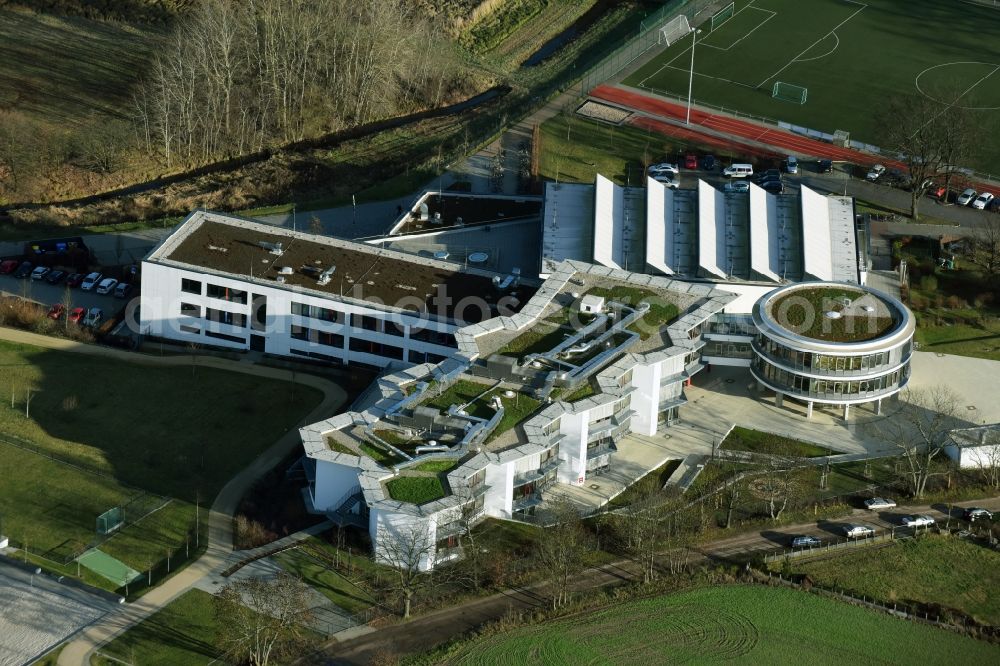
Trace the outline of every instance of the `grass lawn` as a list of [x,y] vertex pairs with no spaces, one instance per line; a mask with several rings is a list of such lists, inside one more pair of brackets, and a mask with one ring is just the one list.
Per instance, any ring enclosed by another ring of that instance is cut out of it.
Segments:
[[[972,115],[986,132],[1000,124],[1000,87],[980,84],[1000,60],[1000,26],[993,6],[986,3],[943,3],[930,0],[912,0],[902,12],[896,0],[866,0],[865,4],[828,0],[738,0],[736,15],[713,30],[705,23],[697,42],[693,96],[698,101],[797,124],[828,133],[839,129],[851,132],[851,138],[878,145],[881,136],[876,112],[885,98],[925,93],[952,105],[957,101],[967,108],[981,108]],[[626,84],[687,98],[691,40],[685,37],[624,79]],[[771,97],[776,80],[808,88],[808,97],[804,105]],[[991,169],[1000,158],[1000,144],[994,142],[969,160],[968,166]],[[943,42],[937,36],[941,25],[949,26],[949,39]],[[878,44],[879,58],[870,55],[873,44]]]
[[992,663],[1000,659],[1000,647],[940,629],[905,621],[796,590],[758,586],[728,586],[706,588],[614,605],[606,609],[522,627],[465,642],[427,656],[417,663],[482,665],[524,663],[541,663],[552,665],[590,663],[636,664],[663,663],[666,654],[673,663],[707,663],[800,664],[805,654],[811,664],[873,663],[900,664],[929,663]]
[[440,473],[448,472],[458,466],[458,461],[454,460],[433,460],[424,462],[407,469],[410,471]]
[[994,625],[1000,624],[1000,597],[996,593],[1000,580],[1000,553],[969,541],[949,536],[928,534],[917,539],[897,541],[883,548],[865,549],[824,560],[809,562],[793,562],[793,570],[807,574],[820,584],[844,589],[889,603],[932,603],[959,610],[972,616],[979,622]]
[[508,343],[498,351],[499,354],[516,357],[520,359],[532,354],[543,353],[550,351],[575,331],[569,326],[552,326],[540,323],[533,328],[522,333]]
[[400,476],[385,483],[387,492],[392,499],[420,505],[445,497],[445,489],[440,479],[435,476]]
[[834,452],[826,448],[773,434],[736,426],[721,444],[721,448],[725,449],[797,457],[819,457],[829,455]]
[[366,442],[360,442],[359,447],[360,451],[380,464],[388,465],[392,465],[401,461],[401,457],[389,453],[381,449]]
[[[441,394],[436,396],[439,386],[432,386],[426,394],[433,396],[423,404],[426,406],[433,407],[445,412],[452,405],[464,405],[489,389],[488,385],[466,380],[458,380],[446,388]],[[485,396],[465,408],[471,416],[488,419],[495,413]]]
[[650,306],[649,311],[629,328],[639,333],[641,338],[645,340],[662,327],[675,319],[680,311],[674,303],[666,302],[659,296],[649,291],[633,287],[617,286],[610,289],[596,287],[590,289],[587,293],[626,304],[634,307],[643,302],[647,302]]
[[[164,558],[166,548],[183,548],[185,534],[194,521],[196,499],[200,499],[203,514],[222,485],[283,434],[321,399],[320,392],[297,386],[293,397],[287,383],[203,368],[157,368],[0,342],[0,432],[8,441],[25,442],[60,461],[0,442],[0,473],[6,480],[0,487],[0,508],[6,531],[19,542],[27,538],[32,551],[64,558],[92,540],[97,515],[146,491],[173,499],[163,508],[115,536],[102,547],[137,570],[146,570],[149,561]],[[24,417],[24,392],[31,387],[30,419]],[[10,390],[14,390],[15,408],[10,409]]]
[[588,381],[573,392],[561,398],[563,401],[571,403],[590,397],[596,394],[596,390]]
[[[156,666],[166,666],[203,665],[219,658],[220,654],[217,645],[217,623],[211,594],[199,590],[190,590],[149,618],[100,649],[102,653],[129,663]],[[91,663],[103,666],[113,666],[116,662],[98,657]]]
[[[374,602],[366,591],[353,584],[342,575],[297,548],[279,553],[275,559],[285,571],[300,578],[307,584],[328,598],[335,604],[351,613],[358,613],[372,606]],[[318,547],[311,544],[309,550],[327,545],[317,540]],[[368,566],[372,566],[369,559],[352,556],[356,559],[364,559]],[[349,556],[341,554],[342,559]]]
[[504,413],[499,423],[490,436],[490,440],[494,439],[519,424],[533,414],[541,405],[540,401],[518,392],[512,399],[501,394],[501,401],[504,407]]
[[667,462],[643,476],[625,490],[610,501],[611,506],[624,506],[662,490],[665,483],[679,466],[682,461],[678,458]]
[[[835,319],[827,318],[824,314],[829,311],[840,312],[843,308],[842,299],[853,301],[864,295],[860,290],[829,287],[816,287],[796,289],[774,300],[768,308],[768,314],[780,325],[802,336],[825,341],[842,342],[859,342],[879,337],[895,323],[891,316],[857,315],[847,314]],[[877,314],[882,315],[886,312],[882,310]]]

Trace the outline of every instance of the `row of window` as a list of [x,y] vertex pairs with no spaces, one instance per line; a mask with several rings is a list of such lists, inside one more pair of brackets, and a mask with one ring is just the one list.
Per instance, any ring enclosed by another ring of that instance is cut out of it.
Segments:
[[292,325],[290,333],[292,339],[310,342],[322,345],[343,349],[344,345],[344,336],[339,334],[335,334],[299,326]]
[[[239,304],[246,304],[248,301],[248,293],[244,291],[210,283],[207,283],[205,290],[205,296]],[[182,278],[181,285],[181,292],[202,295],[202,282],[195,280],[186,278]]]
[[[861,372],[875,370],[899,361],[894,361],[895,351],[884,351],[863,355],[839,356],[794,350],[783,345],[763,335],[757,335],[756,345],[769,356],[792,368],[801,370],[831,372]],[[908,340],[903,346],[899,358],[904,359],[909,356],[911,344]]]
[[757,330],[750,315],[717,315],[708,322],[708,327],[707,332],[711,334],[728,335],[743,335],[752,336],[756,334]]
[[758,358],[752,362],[752,367],[775,387],[805,396],[838,399],[876,394],[896,388],[909,377],[909,365],[888,374],[868,380],[856,380],[852,381],[819,379],[801,376],[778,368]]
[[729,358],[736,358],[747,359],[752,358],[753,354],[751,344],[749,343],[726,342],[720,341],[707,341],[705,345],[702,349],[702,355]]

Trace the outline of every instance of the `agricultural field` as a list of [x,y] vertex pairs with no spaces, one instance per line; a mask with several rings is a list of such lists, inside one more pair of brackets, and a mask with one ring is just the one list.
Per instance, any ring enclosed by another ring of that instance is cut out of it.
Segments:
[[[903,3],[892,0],[739,0],[732,17],[712,27],[711,20],[703,24],[695,46],[693,96],[697,102],[806,126],[824,132],[849,131],[853,139],[878,145],[880,134],[875,119],[884,99],[897,95],[925,95],[944,104],[968,108],[983,128],[981,134],[990,136],[1000,125],[1000,22],[996,7],[983,4],[919,0]],[[687,98],[692,39],[683,38],[625,78],[627,85],[677,97]],[[969,165],[988,171],[1000,165],[1000,143],[992,141],[971,157]],[[771,96],[776,81],[807,88],[806,102],[786,101]]]
[[27,541],[31,552],[60,562],[78,552],[95,537],[95,520],[100,513],[140,497],[126,512],[126,519],[157,509],[137,524],[126,527],[103,544],[101,549],[141,572],[163,557],[166,549],[184,548],[187,533],[194,525],[197,501],[201,506],[201,519],[222,485],[319,403],[322,395],[312,389],[246,375],[202,368],[138,366],[120,361],[52,351],[2,342],[0,346],[0,477],[0,509],[6,533],[18,542]]
[[854,554],[841,555],[825,560],[792,563],[795,573],[807,574],[820,585],[842,589],[887,603],[899,603],[910,606],[921,604],[938,604],[945,608],[953,608],[969,615],[984,624],[1000,625],[1000,600],[995,592],[1000,584],[1000,553],[977,543],[945,535],[927,535],[917,539],[896,541],[886,547],[875,549],[863,549]]
[[574,664],[587,663],[640,664],[671,662],[715,663],[730,662],[778,664],[821,664],[866,663],[906,664],[921,663],[991,663],[1000,658],[998,646],[791,589],[741,586],[726,586],[701,589],[616,605],[608,609],[512,630],[462,643],[443,654],[436,654],[424,663],[485,665],[519,663]]

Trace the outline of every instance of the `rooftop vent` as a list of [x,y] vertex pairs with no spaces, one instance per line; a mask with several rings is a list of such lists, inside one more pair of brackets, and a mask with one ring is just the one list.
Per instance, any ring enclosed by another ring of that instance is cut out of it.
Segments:
[[294,275],[294,269],[289,266],[283,266],[281,267],[277,267],[277,272],[281,275]]
[[283,248],[283,244],[279,242],[274,243],[265,241],[260,241],[258,245],[272,254],[277,256],[281,256],[284,252]]
[[223,253],[227,253],[228,252],[228,248],[213,245],[209,245],[208,244],[207,249],[211,251]]
[[334,265],[322,272],[319,277],[317,281],[318,285],[323,286],[328,285],[337,267]]

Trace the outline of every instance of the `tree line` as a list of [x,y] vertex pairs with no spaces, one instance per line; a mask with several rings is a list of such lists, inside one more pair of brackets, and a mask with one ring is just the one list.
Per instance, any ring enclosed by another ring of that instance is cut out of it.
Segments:
[[203,0],[179,22],[134,93],[134,111],[139,137],[147,152],[159,154],[167,167],[260,150],[267,146],[364,123],[418,107],[439,105],[458,83],[460,69],[450,42],[405,0],[330,0],[319,4],[305,0],[248,0],[239,4],[222,0]]

